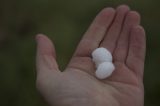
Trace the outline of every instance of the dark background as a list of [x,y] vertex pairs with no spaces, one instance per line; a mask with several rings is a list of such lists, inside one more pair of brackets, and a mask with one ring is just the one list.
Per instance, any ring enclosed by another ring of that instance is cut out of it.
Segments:
[[35,68],[35,56],[36,50],[35,35],[38,33],[43,33],[48,35],[55,42],[58,58],[58,62],[60,65],[61,69],[63,69],[69,60],[79,41],[82,36],[95,16],[102,8],[111,6],[116,7],[121,4],[126,4],[130,6],[133,10],[137,10],[141,14],[142,18],[142,24],[146,30],[147,38],[147,51],[145,69],[144,79],[145,89],[145,106],[160,106],[160,67],[159,63],[160,58],[159,54],[160,54],[160,0],[0,0],[0,106],[47,106],[43,101],[37,91],[35,87],[35,81],[36,77]]

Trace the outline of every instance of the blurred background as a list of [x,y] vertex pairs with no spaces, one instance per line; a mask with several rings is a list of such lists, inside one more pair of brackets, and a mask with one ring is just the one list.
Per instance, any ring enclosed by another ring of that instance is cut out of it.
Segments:
[[144,79],[145,89],[145,106],[160,106],[160,62],[158,61],[160,58],[160,29],[160,1],[158,0],[0,0],[0,106],[48,106],[43,101],[40,96],[35,87],[35,81],[36,77],[35,68],[35,56],[36,50],[35,35],[38,33],[43,33],[47,35],[54,41],[56,48],[58,56],[58,63],[60,64],[60,68],[64,69],[71,56],[82,36],[98,12],[105,7],[110,7],[108,6],[116,7],[121,4],[126,4],[130,6],[133,10],[137,10],[141,14],[142,18],[142,24],[146,30],[147,38],[147,53],[146,58]]

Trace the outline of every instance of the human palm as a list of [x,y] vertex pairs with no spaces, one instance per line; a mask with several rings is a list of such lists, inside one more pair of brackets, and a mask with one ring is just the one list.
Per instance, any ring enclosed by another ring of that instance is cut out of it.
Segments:
[[[73,56],[66,69],[62,73],[58,68],[58,66],[55,58],[56,58],[54,46],[51,42],[46,36],[42,35],[37,36],[38,47],[37,54],[37,86],[39,90],[45,99],[50,105],[55,106],[143,106],[143,70],[145,55],[145,34],[143,28],[139,25],[140,21],[140,17],[138,13],[134,11],[130,11],[127,6],[122,5],[115,10],[112,8],[105,8],[98,14],[80,42]],[[92,61],[91,55],[92,51],[99,47],[104,47],[108,49],[112,53],[113,57],[113,62],[116,68],[112,75],[104,80],[100,80],[96,78],[94,74],[95,70],[95,65]]]

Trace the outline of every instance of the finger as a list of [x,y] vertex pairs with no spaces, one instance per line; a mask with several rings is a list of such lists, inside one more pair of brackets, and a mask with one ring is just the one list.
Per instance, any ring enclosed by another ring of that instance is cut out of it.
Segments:
[[144,66],[145,54],[145,47],[146,49],[145,42],[145,32],[143,28],[144,27],[138,26],[134,27],[133,26],[131,33],[130,41],[129,46],[129,52],[127,58],[126,64],[129,68],[129,69],[133,70],[136,74],[138,76],[141,78],[143,78],[143,70]]
[[118,40],[116,49],[115,49],[113,57],[114,61],[125,62],[128,51],[128,46],[130,33],[131,29],[133,26],[137,26],[140,22],[140,16],[137,12],[131,11],[127,14],[123,27],[123,28]]
[[120,34],[122,27],[124,19],[126,15],[129,10],[129,7],[125,5],[122,5],[118,7],[116,11],[116,17],[108,32],[106,36],[101,44],[101,46],[107,48],[112,54],[114,50],[116,45],[116,40],[117,42],[118,37]]
[[54,46],[52,43],[45,35],[40,34],[36,36],[37,44],[37,55],[36,60],[37,74],[41,73],[44,74],[44,72],[51,71],[55,71],[59,70],[58,67],[57,63],[55,57],[56,59],[56,55],[55,51]]
[[98,14],[89,28],[83,37],[78,46],[67,68],[72,68],[84,71],[91,74],[95,71],[94,67],[94,63],[92,62],[91,55],[92,51],[98,47],[99,47],[100,43],[104,37],[105,34],[113,20],[115,15],[115,10],[112,8],[105,8]]
[[106,8],[104,9],[98,14],[89,28],[85,34],[80,42],[74,55],[74,56],[78,56],[83,57],[90,56],[92,51],[99,46],[99,45],[105,34],[105,33],[108,29],[110,25],[111,24],[115,14],[115,10],[112,8]]

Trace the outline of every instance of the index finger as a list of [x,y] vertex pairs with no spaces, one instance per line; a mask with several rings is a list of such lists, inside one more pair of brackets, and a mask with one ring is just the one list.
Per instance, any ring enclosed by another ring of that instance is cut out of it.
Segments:
[[75,56],[86,57],[87,55],[87,57],[91,55],[91,53],[95,48],[99,47],[100,42],[101,42],[105,35],[105,34],[109,27],[112,22],[113,19],[115,15],[115,10],[112,8],[106,8],[102,10],[96,17],[91,25],[87,31],[84,35],[78,46],[76,51],[74,55]]

